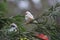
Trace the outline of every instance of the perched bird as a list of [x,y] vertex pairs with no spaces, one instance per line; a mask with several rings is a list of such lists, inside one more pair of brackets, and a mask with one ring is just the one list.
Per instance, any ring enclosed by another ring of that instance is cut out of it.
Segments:
[[10,32],[15,31],[16,33],[17,29],[17,25],[14,23],[13,23],[9,26],[11,27],[8,31]]
[[33,19],[34,21],[32,22],[37,23],[36,19],[35,21],[34,19],[35,19],[33,15],[28,11],[26,11],[25,19],[26,23],[27,24],[31,22]]

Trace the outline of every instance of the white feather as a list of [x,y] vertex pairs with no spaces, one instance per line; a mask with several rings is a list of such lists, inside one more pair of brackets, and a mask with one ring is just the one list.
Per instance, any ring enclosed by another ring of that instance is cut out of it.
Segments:
[[28,20],[29,18],[34,19],[33,15],[28,11],[26,11],[25,20]]
[[[17,29],[17,25],[14,23],[13,23],[10,25],[11,27],[8,31],[10,32],[15,31],[16,33]],[[14,27],[11,26],[12,24]]]
[[12,27],[7,31],[13,32],[11,31],[15,31],[16,33],[17,29],[13,27]]
[[35,20],[33,19],[35,19],[33,15],[28,11],[26,11],[25,20],[27,21],[31,20],[28,18],[32,18],[30,19],[35,21],[32,21],[36,23],[38,22]]
[[10,24],[15,26],[15,28],[17,28],[17,25],[14,23]]

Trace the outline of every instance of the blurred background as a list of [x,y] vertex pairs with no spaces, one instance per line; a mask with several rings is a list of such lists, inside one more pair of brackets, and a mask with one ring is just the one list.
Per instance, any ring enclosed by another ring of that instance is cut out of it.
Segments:
[[[7,0],[7,5],[8,9],[9,13],[8,11],[9,15],[8,13],[7,16],[11,16],[20,14],[24,14],[24,11],[28,10],[31,11],[32,14],[36,16],[35,17],[39,15],[39,13],[40,15],[42,11],[43,13],[43,10],[52,6],[53,4],[53,6],[56,5],[57,1],[58,2],[60,3],[60,0]],[[0,0],[0,1],[4,1],[2,0]]]
[[[25,40],[24,38],[26,38],[32,40],[41,40],[37,38],[32,36],[33,33],[29,33],[31,32],[35,32],[35,31],[39,33],[41,33],[49,36],[47,37],[50,37],[50,40],[60,40],[60,0],[0,0],[0,39],[3,40],[21,40],[21,38]],[[34,16],[36,19],[38,17],[37,21],[41,24],[31,24],[27,25],[23,24],[25,23],[25,11],[27,11],[27,10],[31,12]],[[6,29],[9,29],[9,27],[11,23],[16,23],[16,24],[18,27],[17,31],[18,30],[17,32],[12,31],[14,32],[10,32]],[[24,33],[25,31],[25,35]],[[8,14],[5,14],[6,13]],[[4,31],[1,31],[2,30]]]
[[[55,3],[60,3],[60,0],[7,0],[7,4],[8,12],[7,16],[11,16],[20,15],[24,15],[26,10],[29,10],[34,16],[36,18],[44,12],[44,11],[52,6],[55,6],[57,4]],[[31,31],[31,28],[32,30],[31,25],[28,26],[31,26],[26,28],[29,29],[29,27]],[[34,25],[33,24],[33,26],[34,26]]]

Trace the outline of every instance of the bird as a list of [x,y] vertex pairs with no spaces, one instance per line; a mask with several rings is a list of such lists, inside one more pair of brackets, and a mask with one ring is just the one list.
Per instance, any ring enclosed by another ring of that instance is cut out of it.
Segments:
[[10,24],[10,28],[11,27],[8,31],[10,32],[15,31],[16,33],[17,29],[17,25],[15,23],[11,23],[13,24]]
[[25,19],[26,23],[24,24],[28,24],[33,20],[34,20],[33,22],[35,23],[39,23],[35,20],[33,19],[36,19],[34,17],[31,13],[32,12],[26,11],[25,14]]

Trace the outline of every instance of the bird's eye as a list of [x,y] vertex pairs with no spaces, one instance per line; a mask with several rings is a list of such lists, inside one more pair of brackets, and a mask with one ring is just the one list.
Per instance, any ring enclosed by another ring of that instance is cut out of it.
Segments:
[[11,25],[11,27],[16,27],[13,25]]

